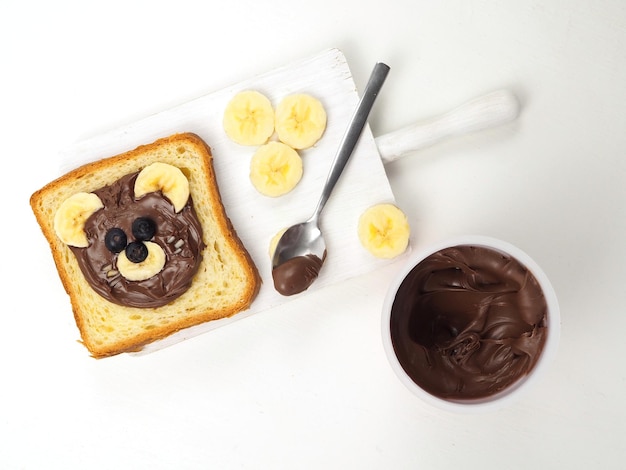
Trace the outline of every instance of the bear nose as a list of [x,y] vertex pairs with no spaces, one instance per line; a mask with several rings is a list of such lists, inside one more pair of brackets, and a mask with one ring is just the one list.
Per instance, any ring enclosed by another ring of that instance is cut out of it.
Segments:
[[135,241],[127,245],[125,249],[125,253],[128,260],[134,263],[141,263],[147,258],[148,254],[148,248],[143,242],[139,241]]

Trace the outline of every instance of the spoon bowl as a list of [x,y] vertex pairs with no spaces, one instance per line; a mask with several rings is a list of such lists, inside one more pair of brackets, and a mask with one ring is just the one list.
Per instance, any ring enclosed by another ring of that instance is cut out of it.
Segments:
[[304,222],[294,225],[287,229],[281,237],[274,253],[273,260],[273,267],[280,265],[290,259],[301,256],[313,255],[323,260],[326,254],[326,244],[322,233],[319,227],[317,219],[312,218]]
[[354,151],[373,105],[376,98],[385,80],[390,68],[385,63],[377,63],[371,74],[366,87],[339,147],[317,206],[311,217],[306,221],[295,225],[287,229],[279,239],[272,257],[272,275],[276,290],[283,295],[291,295],[299,293],[307,289],[317,277],[326,256],[326,245],[319,224],[320,215],[347,162]]

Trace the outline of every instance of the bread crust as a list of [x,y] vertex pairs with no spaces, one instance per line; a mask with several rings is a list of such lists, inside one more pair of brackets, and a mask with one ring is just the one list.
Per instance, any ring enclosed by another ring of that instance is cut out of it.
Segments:
[[[260,289],[261,278],[253,261],[228,217],[220,196],[209,146],[198,136],[192,133],[182,133],[166,137],[124,153],[84,165],[56,179],[34,193],[30,199],[31,207],[51,250],[56,267],[65,290],[69,296],[75,320],[83,343],[93,357],[100,358],[127,352],[139,351],[147,344],[166,337],[179,330],[210,321],[231,316],[249,308]],[[189,179],[191,196],[203,229],[205,247],[199,270],[186,293],[163,307],[151,308],[138,308],[116,305],[99,296],[86,281],[71,250],[56,235],[53,225],[54,214],[64,199],[79,191],[91,192],[113,183],[123,176],[141,169],[154,161],[162,161],[180,167]]]

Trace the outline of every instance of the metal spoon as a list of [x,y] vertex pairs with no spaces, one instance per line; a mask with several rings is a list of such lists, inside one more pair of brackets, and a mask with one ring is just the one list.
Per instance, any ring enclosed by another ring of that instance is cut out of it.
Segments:
[[317,277],[326,256],[326,245],[319,224],[320,215],[334,188],[359,139],[375,100],[386,78],[390,68],[385,63],[377,63],[371,74],[361,99],[356,109],[333,162],[319,201],[311,217],[304,222],[295,225],[286,230],[277,243],[272,259],[272,274],[276,290],[283,295],[291,295],[299,293],[307,289]]

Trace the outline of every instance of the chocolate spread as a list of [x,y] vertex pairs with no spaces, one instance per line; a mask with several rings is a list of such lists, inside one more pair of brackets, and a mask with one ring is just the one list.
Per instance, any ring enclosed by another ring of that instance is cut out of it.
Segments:
[[433,395],[447,399],[470,399],[487,397],[504,389],[529,372],[534,366],[544,346],[547,332],[547,305],[541,289],[535,277],[515,259],[496,250],[476,246],[462,245],[444,249],[427,257],[410,272],[400,286],[392,306],[391,319],[391,338],[399,362],[414,382]]
[[[172,203],[159,192],[150,193],[136,200],[134,196],[134,185],[138,172],[124,177],[112,184],[95,191],[104,204],[104,208],[96,212],[88,218],[85,224],[85,231],[90,242],[87,248],[70,247],[77,259],[79,265],[89,284],[104,298],[114,303],[126,306],[141,307],[157,307],[167,304],[184,293],[189,287],[202,259],[202,251],[205,247],[202,237],[202,228],[194,209],[191,197],[179,213],[175,212]],[[128,243],[134,241],[131,228],[133,221],[139,217],[148,217],[156,223],[156,233],[151,241],[159,244],[166,254],[166,262],[164,268],[153,277],[142,281],[130,281],[121,276],[116,270],[117,255],[111,252],[105,245],[105,236],[109,229],[119,227],[127,234]]]
[[272,275],[275,288],[281,295],[288,296],[298,294],[308,289],[318,276],[324,260],[313,254],[309,254],[305,256],[299,256],[289,259],[272,270]]

